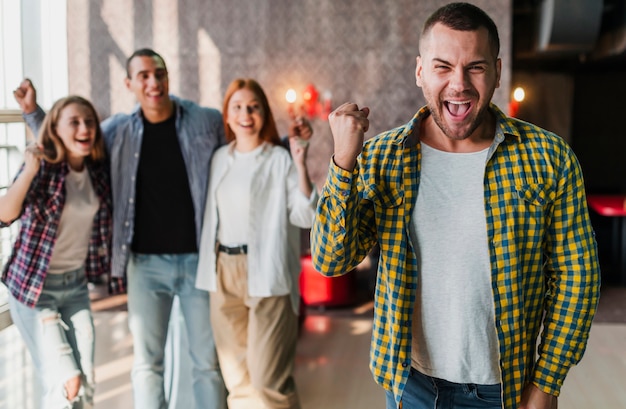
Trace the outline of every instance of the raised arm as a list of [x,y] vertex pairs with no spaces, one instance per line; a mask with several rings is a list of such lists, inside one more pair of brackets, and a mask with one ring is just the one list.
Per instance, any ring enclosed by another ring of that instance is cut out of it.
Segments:
[[13,92],[14,97],[18,103],[22,111],[25,120],[29,128],[30,128],[34,135],[38,135],[39,128],[45,116],[45,112],[37,105],[36,96],[36,91],[30,79],[24,79]]
[[329,276],[335,276],[347,273],[359,264],[369,252],[376,242],[376,234],[373,204],[363,197],[363,187],[360,179],[357,159],[362,150],[364,135],[370,125],[367,119],[369,108],[359,109],[356,104],[347,103],[342,105],[329,116],[329,121],[334,140],[335,153],[330,165],[328,176],[319,201],[311,236],[311,244],[312,260],[317,271]]
[[313,187],[310,178],[306,161],[307,154],[309,145],[307,141],[295,136],[289,138],[290,140],[289,147],[294,164],[298,174],[298,186],[301,192],[307,197],[311,196]]

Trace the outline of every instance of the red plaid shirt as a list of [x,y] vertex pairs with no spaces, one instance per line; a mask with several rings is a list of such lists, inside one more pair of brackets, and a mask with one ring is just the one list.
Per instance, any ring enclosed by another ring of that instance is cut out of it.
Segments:
[[[23,210],[19,219],[21,223],[19,233],[13,245],[13,250],[4,267],[2,281],[17,300],[30,307],[35,306],[42,291],[57,234],[57,230],[65,202],[65,180],[68,170],[67,163],[51,164],[42,160],[40,170],[32,182],[23,204]],[[94,219],[85,267],[87,278],[92,281],[104,274],[110,274],[111,224],[111,205],[109,173],[103,164],[88,163],[87,166],[95,192],[101,203]],[[109,279],[109,290],[113,293],[123,292],[126,288],[123,279]],[[0,222],[0,227],[6,227],[14,221],[7,224]]]

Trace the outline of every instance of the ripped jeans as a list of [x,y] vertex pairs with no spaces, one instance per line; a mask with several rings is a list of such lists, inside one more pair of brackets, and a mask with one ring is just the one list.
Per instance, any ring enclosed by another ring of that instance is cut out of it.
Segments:
[[[31,355],[34,366],[42,387],[41,408],[46,409],[85,409],[93,407],[94,376],[94,327],[84,267],[64,274],[49,274],[45,280],[43,290],[35,308],[29,308],[10,295],[9,302],[11,318],[18,329]],[[79,374],[81,379],[81,386],[77,398],[70,402],[66,397],[65,382]]]

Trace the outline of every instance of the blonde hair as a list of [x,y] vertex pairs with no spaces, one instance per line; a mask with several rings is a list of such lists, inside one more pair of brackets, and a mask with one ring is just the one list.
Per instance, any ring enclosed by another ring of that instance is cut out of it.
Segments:
[[50,163],[58,163],[65,160],[66,153],[66,149],[56,130],[61,113],[66,107],[72,104],[77,104],[88,108],[91,112],[96,122],[96,132],[94,144],[89,157],[93,161],[99,161],[103,160],[105,156],[105,152],[103,136],[99,123],[98,115],[94,107],[89,101],[82,97],[74,95],[71,95],[56,101],[44,119],[37,138],[38,142],[43,148],[43,156],[46,161]]

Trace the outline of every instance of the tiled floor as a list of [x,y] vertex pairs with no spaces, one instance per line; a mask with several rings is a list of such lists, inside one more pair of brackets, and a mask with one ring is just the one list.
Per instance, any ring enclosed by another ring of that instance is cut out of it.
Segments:
[[[384,408],[384,393],[373,381],[367,365],[371,326],[371,304],[364,304],[358,308],[326,311],[309,310],[299,344],[295,374],[301,397],[303,409],[317,409]],[[563,389],[559,407],[566,409],[615,409],[626,408],[626,390],[623,385],[626,374],[626,323],[597,322],[593,326],[586,355],[580,365],[572,369]],[[97,355],[96,359],[98,380],[96,409],[129,409],[133,408],[129,374],[132,357],[132,340],[127,330],[126,313],[119,304],[120,300],[108,299],[109,305],[105,308],[96,302]],[[34,409],[33,398],[36,394],[28,357],[14,326],[0,333],[0,409]],[[626,303],[626,298],[621,298],[622,304]],[[177,407],[188,407],[183,404]]]
[[[369,372],[367,358],[371,329],[371,317],[333,317],[322,313],[308,316],[304,324],[297,359],[296,379],[304,409],[323,408],[363,408],[384,406],[384,393],[375,384]],[[130,371],[132,360],[132,340],[126,328],[126,311],[102,311],[95,313],[97,339],[96,358],[96,377],[98,381],[95,409],[133,409],[130,381]],[[35,386],[29,357],[15,328],[11,327],[0,333],[0,344],[7,346],[0,351],[0,365],[2,369],[0,383],[0,409],[22,408],[26,409],[35,408]],[[183,403],[185,399],[180,397],[178,408],[189,407]]]

